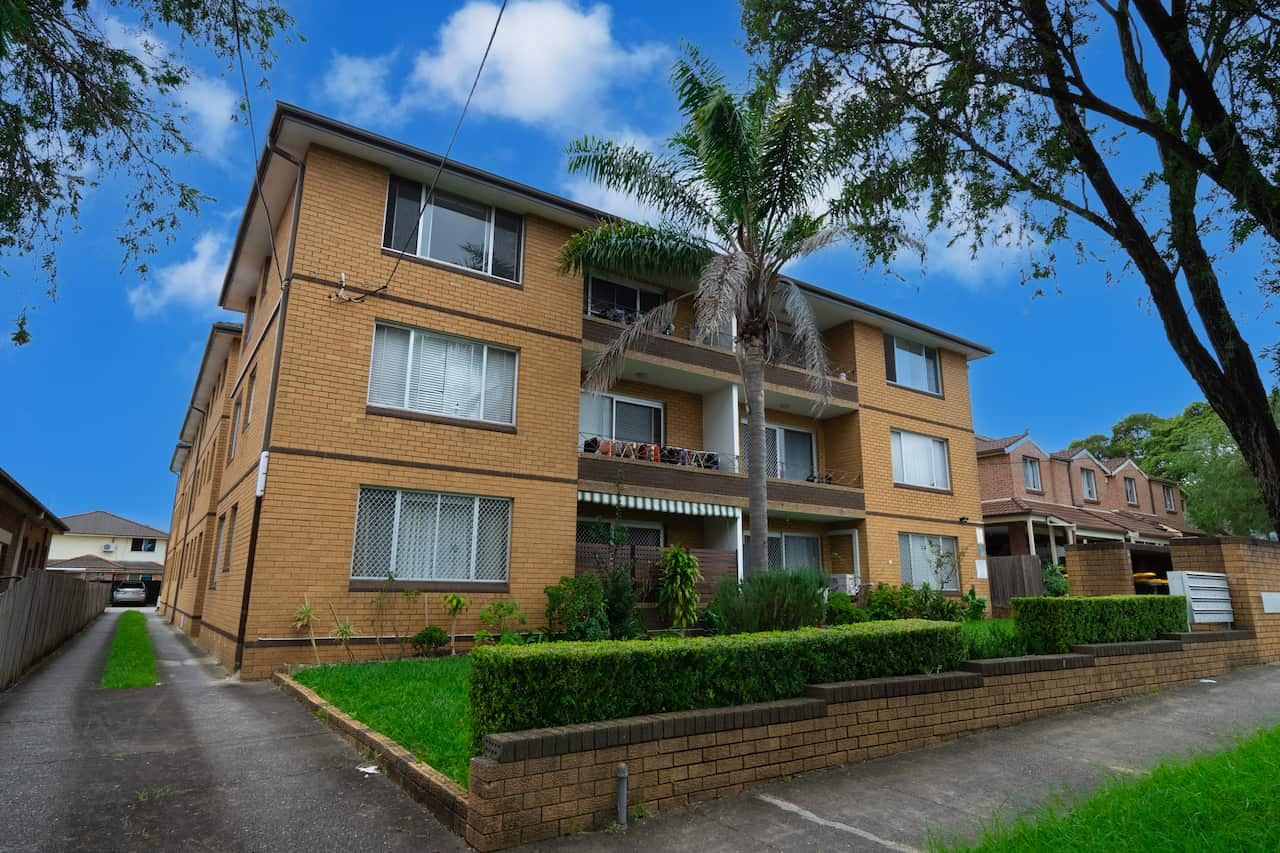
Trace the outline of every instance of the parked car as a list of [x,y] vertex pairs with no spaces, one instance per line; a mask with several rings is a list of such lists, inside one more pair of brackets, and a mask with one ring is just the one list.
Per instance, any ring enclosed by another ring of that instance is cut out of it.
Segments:
[[146,589],[144,584],[140,582],[122,582],[114,589],[112,595],[112,603],[119,605],[144,604],[146,600]]

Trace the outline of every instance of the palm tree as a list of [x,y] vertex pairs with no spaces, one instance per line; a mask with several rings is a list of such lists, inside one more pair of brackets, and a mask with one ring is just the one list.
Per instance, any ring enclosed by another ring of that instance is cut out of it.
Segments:
[[[571,237],[561,253],[561,267],[567,272],[615,271],[640,276],[697,280],[695,289],[646,312],[620,334],[590,369],[584,387],[590,394],[604,392],[619,378],[628,352],[671,324],[678,299],[693,297],[698,340],[705,343],[735,320],[736,351],[746,396],[751,566],[767,567],[767,483],[763,377],[765,364],[780,357],[787,343],[797,347],[819,402],[827,399],[829,380],[825,349],[809,305],[799,287],[781,274],[785,264],[853,236],[850,220],[834,208],[823,209],[824,193],[841,171],[824,126],[825,108],[802,87],[784,94],[776,77],[760,75],[744,96],[731,92],[717,69],[691,47],[673,67],[672,82],[685,122],[660,154],[588,136],[568,145],[569,171],[637,200],[657,212],[658,225],[619,221],[606,222]],[[778,334],[779,315],[793,328],[790,342]]]

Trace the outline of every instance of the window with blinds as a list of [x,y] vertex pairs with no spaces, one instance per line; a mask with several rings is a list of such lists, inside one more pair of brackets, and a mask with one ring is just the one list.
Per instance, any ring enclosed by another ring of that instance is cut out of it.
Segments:
[[900,533],[901,583],[917,586],[927,583],[935,590],[956,591],[960,589],[957,541],[955,537],[910,533]]
[[505,581],[508,577],[510,533],[512,503],[510,499],[372,487],[360,487],[351,572],[352,579],[383,579],[392,574],[399,580],[437,580],[467,582]]
[[[769,534],[767,548],[768,571],[785,571],[822,570],[821,543],[819,536],[801,534]],[[750,535],[743,535],[743,549],[744,573],[750,574],[753,570],[750,559]]]
[[940,489],[950,489],[947,442],[941,439],[899,430],[891,430],[891,440],[894,483]]
[[369,405],[399,408],[447,417],[513,425],[515,413],[517,353],[513,350],[427,331],[378,323],[375,328],[368,394]]

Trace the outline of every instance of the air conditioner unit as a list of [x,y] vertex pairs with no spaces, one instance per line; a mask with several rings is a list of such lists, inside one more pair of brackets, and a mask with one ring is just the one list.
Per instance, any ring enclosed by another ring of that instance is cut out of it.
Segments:
[[101,550],[105,553],[114,553],[118,546],[114,543],[104,543]]

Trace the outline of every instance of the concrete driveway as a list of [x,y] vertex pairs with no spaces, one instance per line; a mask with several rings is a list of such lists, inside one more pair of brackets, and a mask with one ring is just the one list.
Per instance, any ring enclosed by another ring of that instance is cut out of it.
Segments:
[[148,611],[148,629],[157,653],[159,686],[130,690],[100,690],[98,683],[121,608],[112,608],[44,665],[0,697],[0,789],[6,807],[0,819],[0,850],[253,850],[466,850],[466,846],[382,776],[365,778],[355,768],[364,763],[355,752],[267,682],[241,683],[228,677],[192,643]]

